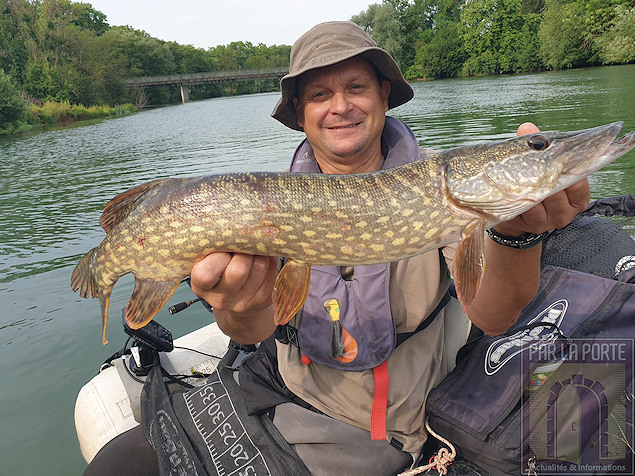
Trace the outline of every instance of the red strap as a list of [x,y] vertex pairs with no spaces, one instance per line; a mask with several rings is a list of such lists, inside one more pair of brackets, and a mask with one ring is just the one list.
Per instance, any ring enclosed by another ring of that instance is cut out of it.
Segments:
[[389,379],[387,361],[385,361],[378,366],[373,368],[374,388],[370,426],[371,440],[386,440],[386,418],[389,383]]

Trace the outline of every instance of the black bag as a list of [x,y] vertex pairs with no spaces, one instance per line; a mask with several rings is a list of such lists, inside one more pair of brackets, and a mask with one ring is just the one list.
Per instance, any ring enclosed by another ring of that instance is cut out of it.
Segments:
[[426,411],[433,430],[456,445],[464,457],[492,475],[507,474],[526,474],[530,469],[540,474],[587,473],[633,474],[633,339],[635,335],[635,285],[561,268],[547,267],[542,271],[540,288],[534,299],[522,312],[517,322],[501,337],[482,336],[460,350],[457,367],[427,396]]
[[234,357],[229,351],[203,386],[185,391],[181,390],[168,394],[160,366],[152,367],[142,391],[142,425],[145,436],[156,451],[161,475],[266,476],[311,476],[302,461],[266,415],[248,414],[242,391],[233,376],[233,370],[226,366]]

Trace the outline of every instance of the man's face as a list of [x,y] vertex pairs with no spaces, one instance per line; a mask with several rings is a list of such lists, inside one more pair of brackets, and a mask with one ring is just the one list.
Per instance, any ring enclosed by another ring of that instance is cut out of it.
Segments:
[[309,142],[313,148],[316,158],[324,170],[324,163],[356,168],[372,160],[375,171],[381,166],[381,134],[384,127],[390,89],[390,84],[387,80],[379,83],[375,70],[365,59],[353,58],[334,65],[310,71],[300,77],[298,87],[299,98],[294,99],[299,125],[303,127]]

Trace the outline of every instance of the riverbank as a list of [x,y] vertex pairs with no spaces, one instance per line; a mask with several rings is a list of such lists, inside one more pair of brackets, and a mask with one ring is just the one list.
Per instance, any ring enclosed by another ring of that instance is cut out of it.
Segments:
[[28,104],[24,118],[8,125],[5,129],[0,128],[0,135],[8,135],[17,134],[39,128],[43,126],[60,125],[67,125],[71,123],[126,116],[138,111],[137,107],[130,103],[113,106],[105,105],[96,105],[87,107],[81,104],[71,104],[67,101],[58,102],[56,101],[46,101],[43,103],[37,103],[33,102]]

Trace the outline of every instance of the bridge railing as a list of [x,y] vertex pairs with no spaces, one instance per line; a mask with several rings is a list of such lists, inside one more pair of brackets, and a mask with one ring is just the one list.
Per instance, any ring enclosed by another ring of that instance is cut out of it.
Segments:
[[129,87],[141,86],[176,85],[190,85],[210,83],[215,83],[227,81],[279,78],[288,73],[288,67],[279,67],[277,68],[255,69],[228,71],[221,71],[205,72],[159,76],[136,77],[127,79],[124,84]]

